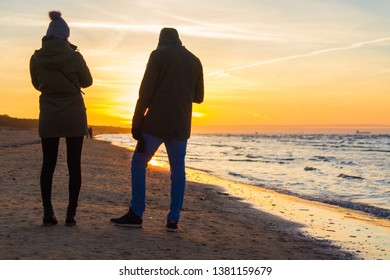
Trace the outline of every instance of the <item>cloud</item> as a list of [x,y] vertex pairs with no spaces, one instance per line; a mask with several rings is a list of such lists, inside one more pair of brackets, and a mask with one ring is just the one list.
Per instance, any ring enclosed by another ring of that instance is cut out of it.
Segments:
[[[175,24],[175,28],[179,31],[180,35],[202,38],[235,40],[248,41],[280,41],[282,40],[281,36],[265,33],[252,33],[237,29],[229,28],[228,26],[214,25],[210,25],[206,24],[202,25],[192,24]],[[82,21],[67,19],[68,23],[72,28],[76,28],[102,30],[112,30],[120,32],[155,33],[153,34],[158,34],[165,25],[161,24],[133,24],[113,22]],[[41,17],[25,16],[20,14],[13,15],[7,15],[0,18],[0,25],[18,27],[47,26],[49,21]]]
[[320,50],[313,51],[305,54],[295,55],[277,58],[272,59],[258,62],[251,64],[244,65],[231,68],[226,70],[207,73],[204,75],[210,76],[214,76],[217,78],[228,76],[229,73],[245,69],[252,68],[268,64],[270,64],[296,59],[309,57],[319,55],[324,53],[354,49],[359,48],[366,45],[379,43],[389,41],[390,37],[386,37],[382,38],[366,41],[354,43],[348,46],[340,47],[329,48]]
[[129,24],[115,23],[93,22],[80,22],[76,21],[71,23],[72,27],[77,27],[89,29],[105,29],[123,31],[145,32],[155,32],[160,30],[162,26],[156,25],[139,25]]
[[[175,27],[179,32],[182,35],[193,37],[217,39],[228,39],[248,41],[278,41],[282,40],[281,37],[274,34],[265,34],[267,33],[257,34],[239,30],[238,29],[234,30],[225,26],[211,25],[184,25],[176,24]],[[71,23],[72,27],[77,27],[85,29],[102,29],[122,31],[138,32],[159,33],[164,26],[165,25],[149,25],[151,24],[144,25],[140,25],[121,23],[86,22],[81,22],[77,21]]]
[[17,27],[46,26],[48,25],[49,20],[45,20],[40,16],[36,16],[28,14],[18,13],[19,14],[14,14],[2,12],[0,12],[0,25],[5,26]]

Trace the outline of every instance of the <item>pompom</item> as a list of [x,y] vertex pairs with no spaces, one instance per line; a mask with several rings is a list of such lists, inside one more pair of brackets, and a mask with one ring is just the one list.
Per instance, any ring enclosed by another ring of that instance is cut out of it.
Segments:
[[50,19],[52,20],[56,20],[60,19],[62,14],[61,13],[60,11],[50,11],[49,14]]

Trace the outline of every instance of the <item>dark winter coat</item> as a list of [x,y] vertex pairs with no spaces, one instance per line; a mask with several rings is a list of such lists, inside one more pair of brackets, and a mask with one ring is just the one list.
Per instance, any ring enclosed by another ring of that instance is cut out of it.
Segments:
[[203,72],[201,63],[199,59],[182,45],[176,30],[171,28],[164,28],[161,32],[157,49],[151,53],[143,79],[140,88],[139,95],[132,123],[133,129],[142,131],[164,139],[169,139],[173,138],[181,140],[190,138],[192,110],[192,102],[199,103],[203,102],[204,94]]
[[77,51],[75,46],[71,45],[68,41],[55,39],[47,40],[44,38],[41,49],[36,51],[32,56],[30,62],[30,72],[33,86],[41,92],[40,99],[39,132],[40,137],[80,137],[88,134],[87,125],[86,110],[80,88],[84,88],[92,85],[92,77],[84,59],[81,54]]

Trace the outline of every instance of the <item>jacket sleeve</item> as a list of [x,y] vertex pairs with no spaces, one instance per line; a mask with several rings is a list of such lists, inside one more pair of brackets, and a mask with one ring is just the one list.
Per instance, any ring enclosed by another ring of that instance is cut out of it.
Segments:
[[81,53],[77,52],[76,53],[77,57],[79,66],[77,73],[78,78],[80,86],[83,88],[85,88],[91,86],[93,82],[93,78],[92,77],[89,69]]
[[159,73],[158,58],[155,52],[152,52],[149,59],[141,84],[139,92],[139,97],[136,104],[134,115],[132,121],[132,126],[138,128],[142,127],[143,120],[146,112],[150,105],[154,95],[157,86]]
[[40,90],[39,86],[39,82],[36,76],[35,71],[34,60],[34,56],[32,56],[30,60],[30,74],[32,83],[35,89],[39,91]]
[[204,82],[202,65],[200,61],[199,62],[199,66],[200,68],[198,77],[196,83],[195,81],[194,97],[193,102],[198,103],[202,103],[204,99]]

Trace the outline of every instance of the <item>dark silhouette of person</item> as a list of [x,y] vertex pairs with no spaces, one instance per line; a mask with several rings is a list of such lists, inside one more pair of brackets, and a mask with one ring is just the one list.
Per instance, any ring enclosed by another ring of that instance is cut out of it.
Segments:
[[68,40],[70,33],[69,27],[58,11],[52,11],[48,13],[51,20],[46,34],[42,40],[42,48],[35,51],[30,60],[30,72],[33,86],[41,93],[39,101],[40,106],[39,123],[39,135],[41,139],[43,156],[43,161],[40,179],[40,183],[44,212],[43,225],[56,225],[57,221],[51,201],[53,176],[56,165],[60,137],[66,137],[67,159],[67,164],[69,172],[69,200],[65,224],[71,226],[76,224],[75,218],[81,184],[81,155],[84,135],[88,136],[86,110],[81,92],[81,87],[85,88],[92,85],[93,80],[88,67],[82,55],[77,51],[77,47],[71,44]]
[[139,95],[132,121],[132,134],[134,139],[138,140],[136,148],[132,157],[131,170],[132,195],[128,211],[123,217],[110,219],[112,223],[121,226],[142,227],[142,218],[145,208],[146,169],[149,162],[161,144],[165,145],[169,160],[171,175],[171,198],[170,209],[167,216],[166,230],[171,231],[177,230],[184,198],[185,188],[185,160],[187,141],[190,136],[192,112],[192,103],[202,103],[204,98],[204,86],[202,65],[200,60],[182,45],[177,30],[172,28],[163,28],[160,33],[157,49],[151,53],[140,88]]
[[89,138],[91,138],[92,140],[93,136],[93,130],[92,126],[89,126],[88,131]]

